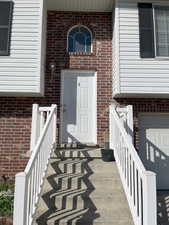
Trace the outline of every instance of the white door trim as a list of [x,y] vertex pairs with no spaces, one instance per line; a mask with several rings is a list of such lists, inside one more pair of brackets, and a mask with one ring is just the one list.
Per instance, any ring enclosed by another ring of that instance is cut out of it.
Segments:
[[64,69],[66,70],[61,70],[61,83],[60,88],[61,86],[60,93],[60,125],[59,138],[59,142],[62,143],[62,134],[63,114],[63,106],[62,108],[63,102],[64,80],[64,76],[70,74],[68,73],[73,73],[75,75],[80,73],[78,72],[83,72],[81,73],[86,74],[86,76],[92,73],[94,73],[94,95],[95,103],[93,109],[94,107],[94,112],[93,112],[95,120],[93,124],[94,128],[93,129],[93,142],[88,144],[97,144],[97,72],[94,70],[89,70],[71,69]]

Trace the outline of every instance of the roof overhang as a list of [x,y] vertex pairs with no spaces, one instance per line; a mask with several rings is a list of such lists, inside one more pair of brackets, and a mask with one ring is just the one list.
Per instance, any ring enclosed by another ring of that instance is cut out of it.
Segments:
[[47,2],[47,9],[50,10],[62,11],[66,11],[87,12],[111,12],[113,8],[113,0],[46,0]]

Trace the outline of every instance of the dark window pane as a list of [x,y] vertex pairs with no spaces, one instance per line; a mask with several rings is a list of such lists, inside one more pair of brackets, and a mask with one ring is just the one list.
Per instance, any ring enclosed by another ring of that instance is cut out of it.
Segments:
[[140,22],[140,26],[143,27],[151,27],[152,25],[152,20],[150,18],[151,15],[150,15],[152,11],[152,4],[146,3],[140,3],[139,6],[140,6],[140,10],[139,12],[141,17]]
[[169,10],[169,7],[167,6],[162,6],[158,5],[160,6],[156,5],[154,8],[156,9],[154,10],[166,10],[164,11]]
[[143,30],[142,28],[142,34],[140,38],[141,46],[141,52],[145,59],[146,58],[152,57],[152,55],[151,51],[155,52],[153,51],[155,50],[151,48],[152,44],[152,40],[153,38],[150,34],[150,30],[145,30],[147,29]]
[[156,6],[155,9],[155,22],[156,40],[156,55],[159,56],[169,56],[169,9],[168,7],[164,7]]
[[70,52],[74,52],[75,50],[73,44],[73,39],[70,35],[69,38],[69,47],[68,51]]
[[7,46],[8,48],[7,44],[8,46],[8,28],[1,28],[0,31],[0,52],[3,51],[7,51]]
[[158,46],[157,51],[157,56],[169,57],[167,56],[169,56],[168,47],[167,49],[165,45],[165,47],[161,46]]
[[13,3],[12,1],[0,1],[0,55],[9,55],[10,42],[11,28],[12,19]]
[[70,32],[69,35],[72,36],[74,36],[78,31],[79,33],[79,27],[75,27],[77,28],[73,28]]
[[91,35],[89,31],[87,31],[89,30],[84,27],[81,27],[80,29],[80,33],[81,32],[87,36],[88,37],[92,36]]
[[86,52],[91,52],[91,37],[90,37],[86,39]]
[[154,53],[154,32],[153,15],[152,4],[148,3],[140,3],[138,4],[139,10],[139,28],[140,34],[140,56],[143,58],[153,58],[155,54]]
[[6,25],[6,26],[8,25],[10,21],[9,22],[10,18],[10,14],[11,4],[10,2],[0,2],[0,25],[3,26],[1,25]]
[[85,37],[83,33],[77,33],[75,37],[75,47],[77,52],[85,52]]

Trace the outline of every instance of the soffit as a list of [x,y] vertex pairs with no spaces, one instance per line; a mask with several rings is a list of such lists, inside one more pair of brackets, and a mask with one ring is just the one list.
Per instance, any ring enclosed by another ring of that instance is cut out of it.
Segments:
[[47,6],[48,10],[64,11],[68,11],[93,12],[111,12],[113,8],[113,0],[47,0]]

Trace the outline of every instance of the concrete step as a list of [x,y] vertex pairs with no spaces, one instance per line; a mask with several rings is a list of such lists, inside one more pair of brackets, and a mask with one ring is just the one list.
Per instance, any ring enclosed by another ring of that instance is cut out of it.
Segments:
[[102,158],[101,148],[85,148],[83,149],[56,149],[52,156],[53,157],[59,157],[63,159],[66,158]]
[[73,143],[66,143],[64,144],[57,144],[56,149],[60,149],[58,150],[65,149],[63,150],[68,149],[81,149],[90,148],[94,148],[94,149],[99,147],[99,145],[95,144],[87,144]]
[[[56,159],[56,155],[53,155],[50,160],[50,164],[48,168],[47,175],[43,186],[42,195],[37,208],[33,225],[111,225],[133,225],[133,223],[129,209],[118,172],[115,162],[105,162],[100,158],[95,156],[102,151],[98,150],[94,153],[92,153],[95,157],[92,157],[87,154],[87,157],[82,157],[78,158],[73,156],[73,155],[69,150],[60,150],[67,153]],[[94,150],[86,150],[87,153]],[[68,159],[65,155],[69,155]]]

